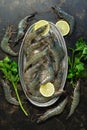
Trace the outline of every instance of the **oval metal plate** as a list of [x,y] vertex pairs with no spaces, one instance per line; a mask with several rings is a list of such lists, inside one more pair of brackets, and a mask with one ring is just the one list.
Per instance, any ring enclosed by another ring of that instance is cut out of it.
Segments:
[[[40,107],[46,107],[51,105],[55,103],[59,98],[60,97],[56,97],[52,99],[51,100],[44,103],[41,103],[31,100],[27,93],[27,88],[23,78],[24,63],[25,61],[26,63],[26,59],[23,51],[23,46],[26,35],[29,33],[34,25],[34,24],[30,26],[26,33],[21,45],[19,53],[18,62],[19,75],[21,84],[24,92],[27,98],[32,104],[37,106]],[[61,83],[60,90],[63,90],[66,80],[67,76],[68,66],[68,59],[67,50],[66,46],[65,41],[62,35],[58,29],[55,25],[56,24],[54,24],[51,22],[49,22],[51,26],[52,30],[57,38],[60,45],[62,47],[65,52],[65,56],[62,62],[63,76]]]

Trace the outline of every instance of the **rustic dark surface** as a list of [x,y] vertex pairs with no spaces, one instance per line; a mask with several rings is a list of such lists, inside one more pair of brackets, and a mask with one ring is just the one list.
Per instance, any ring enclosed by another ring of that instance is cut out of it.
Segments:
[[[38,13],[35,20],[44,19],[51,21],[55,23],[57,20],[56,15],[54,15],[50,8],[55,5],[60,7],[68,13],[74,16],[75,20],[75,27],[72,35],[70,36],[66,36],[65,39],[67,48],[68,47],[73,47],[75,44],[76,40],[81,37],[84,37],[87,42],[87,0],[82,0],[84,1],[78,0],[12,0],[0,0],[0,42],[2,38],[6,28],[8,25],[12,25],[16,28],[19,21],[23,18],[29,14],[34,12],[37,11]],[[86,130],[87,128],[87,83],[86,79],[85,79],[81,81],[81,96],[80,103],[75,112],[69,120],[65,120],[69,110],[69,104],[66,108],[62,114],[58,116],[52,118],[48,120],[43,123],[37,125],[35,121],[37,117],[37,114],[39,114],[45,111],[45,108],[39,108],[34,106],[30,103],[27,100],[20,86],[19,87],[19,92],[22,100],[23,100],[25,108],[30,112],[30,116],[29,117],[25,117],[25,116],[19,107],[14,106],[9,104],[5,99],[4,94],[2,87],[1,85],[0,90],[0,130],[27,130],[31,129],[36,130],[36,129],[41,130]],[[4,58],[7,55],[1,51],[1,48],[0,50],[0,59]],[[66,82],[66,88],[69,92],[71,90],[70,86]],[[20,44],[13,49],[15,50],[19,50]],[[13,47],[13,45],[11,42],[11,46]],[[16,60],[18,59],[16,58],[12,58]]]

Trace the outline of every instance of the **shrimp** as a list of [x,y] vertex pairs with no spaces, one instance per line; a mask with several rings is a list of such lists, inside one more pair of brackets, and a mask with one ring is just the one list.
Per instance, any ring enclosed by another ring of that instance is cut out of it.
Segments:
[[54,66],[55,72],[58,72],[59,65],[62,60],[64,57],[65,52],[64,51],[62,48],[62,46],[61,48],[57,40],[57,39],[51,40],[54,41],[50,43],[49,50],[55,62]]
[[46,75],[45,73],[48,72],[46,77],[46,78],[41,81],[41,84],[47,84],[45,83],[49,82],[54,79],[54,71],[51,61],[50,57],[48,57],[48,61],[49,61],[47,70],[43,71],[44,73],[41,74],[44,74],[40,77],[44,77],[44,75]]
[[60,104],[59,103],[57,107],[56,105],[56,107],[51,109],[47,111],[42,115],[38,118],[37,123],[43,122],[44,121],[48,119],[53,116],[58,115],[62,113],[68,101],[68,100],[67,96],[64,100],[64,102],[63,100]]
[[[27,34],[24,40],[24,44],[23,49],[24,47],[24,52],[28,57],[30,55],[33,50],[30,45],[31,45],[32,41],[35,40],[36,37],[39,37],[41,39],[38,41],[40,45],[40,40],[43,39],[43,36],[41,36],[41,33],[44,32],[47,27],[47,25],[45,25],[41,27],[35,31],[31,32]],[[32,46],[34,45],[33,43]],[[33,26],[33,28],[34,28],[34,27]]]
[[49,36],[43,37],[42,35],[41,38],[37,41],[35,43],[31,44],[31,48],[32,50],[40,48],[43,44],[44,46],[44,42],[45,44],[47,39],[48,41]]
[[75,87],[73,95],[73,100],[71,106],[70,111],[66,119],[68,119],[74,112],[79,103],[80,99],[80,80],[78,80]]
[[39,60],[43,57],[46,56],[48,48],[47,47],[41,52],[39,52],[37,53],[29,59],[29,62],[28,60],[25,66],[25,72],[27,69],[30,65],[35,63],[39,61],[37,60]]
[[63,76],[63,72],[61,66],[60,66],[57,76],[55,76],[54,83],[55,89],[59,90],[61,87],[62,80]]
[[28,87],[29,91],[32,95],[36,95],[37,91],[40,91],[38,89],[39,83],[39,79],[40,73],[36,74],[33,80],[29,82]]
[[40,103],[43,103],[48,101],[52,99],[62,95],[65,94],[65,91],[59,91],[55,92],[51,97],[45,97],[41,95],[31,95],[30,97],[31,99]]
[[28,21],[32,19],[30,18],[36,17],[34,16],[38,13],[34,12],[36,13],[31,14],[27,16],[19,22],[18,27],[18,32],[17,37],[15,41],[16,43],[23,37],[25,32],[24,32],[28,25]]
[[2,50],[6,53],[12,56],[17,56],[19,54],[15,52],[14,52],[9,45],[9,40],[12,34],[11,35],[11,31],[12,29],[10,25],[6,30],[6,32],[1,42],[1,46],[0,44]]
[[2,78],[1,81],[3,88],[5,96],[5,99],[10,103],[15,105],[19,105],[18,101],[13,97],[12,97],[10,88],[8,84],[8,83],[7,79],[5,82]]
[[70,26],[70,34],[73,32],[75,21],[73,16],[69,14],[64,11],[59,7],[54,7],[56,8],[52,7],[53,12],[57,14],[58,17],[62,18],[68,22]]
[[29,84],[30,79],[34,76],[32,75],[37,72],[39,67],[42,65],[39,63],[38,63],[36,64],[27,70],[24,74],[24,79],[26,84]]

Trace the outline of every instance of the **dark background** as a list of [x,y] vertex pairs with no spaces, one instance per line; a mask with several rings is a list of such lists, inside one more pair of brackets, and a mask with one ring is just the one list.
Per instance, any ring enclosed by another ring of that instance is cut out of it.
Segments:
[[[45,19],[51,21],[55,23],[57,20],[56,16],[51,10],[51,6],[55,6],[55,5],[60,7],[65,11],[70,14],[74,16],[75,20],[75,27],[73,32],[72,35],[68,36],[65,37],[66,45],[68,47],[72,47],[75,45],[76,39],[77,41],[80,37],[84,37],[87,42],[87,0],[0,0],[0,42],[4,34],[5,30],[8,25],[12,25],[16,28],[19,21],[26,16],[34,12],[38,12],[37,17],[36,15],[36,20],[43,19]],[[27,101],[23,92],[20,86],[19,87],[19,91],[20,95],[23,100],[25,108],[30,112],[30,116],[29,117],[25,117],[20,108],[9,104],[5,99],[4,94],[2,87],[1,85],[0,90],[0,130],[27,130],[31,129],[36,130],[34,129],[43,130],[86,130],[87,128],[87,82],[84,78],[81,82],[81,96],[80,103],[75,112],[69,120],[65,120],[68,113],[68,106],[61,115],[57,116],[54,117],[40,124],[36,124],[36,121],[35,123],[37,113],[39,113],[44,112],[45,108],[39,108],[34,106]],[[6,54],[0,50],[0,59],[5,58]],[[11,45],[12,46],[14,50],[18,51],[20,46],[20,44],[14,48],[12,42]],[[68,89],[68,83],[66,83],[66,89]],[[12,58],[16,60],[18,59],[16,58]]]

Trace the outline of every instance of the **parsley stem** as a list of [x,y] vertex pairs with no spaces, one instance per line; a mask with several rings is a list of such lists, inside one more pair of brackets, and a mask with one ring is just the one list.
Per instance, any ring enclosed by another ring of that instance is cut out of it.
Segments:
[[28,116],[28,114],[24,108],[22,104],[18,93],[17,88],[14,82],[12,82],[12,84],[14,88],[18,101],[21,108],[25,115]]

